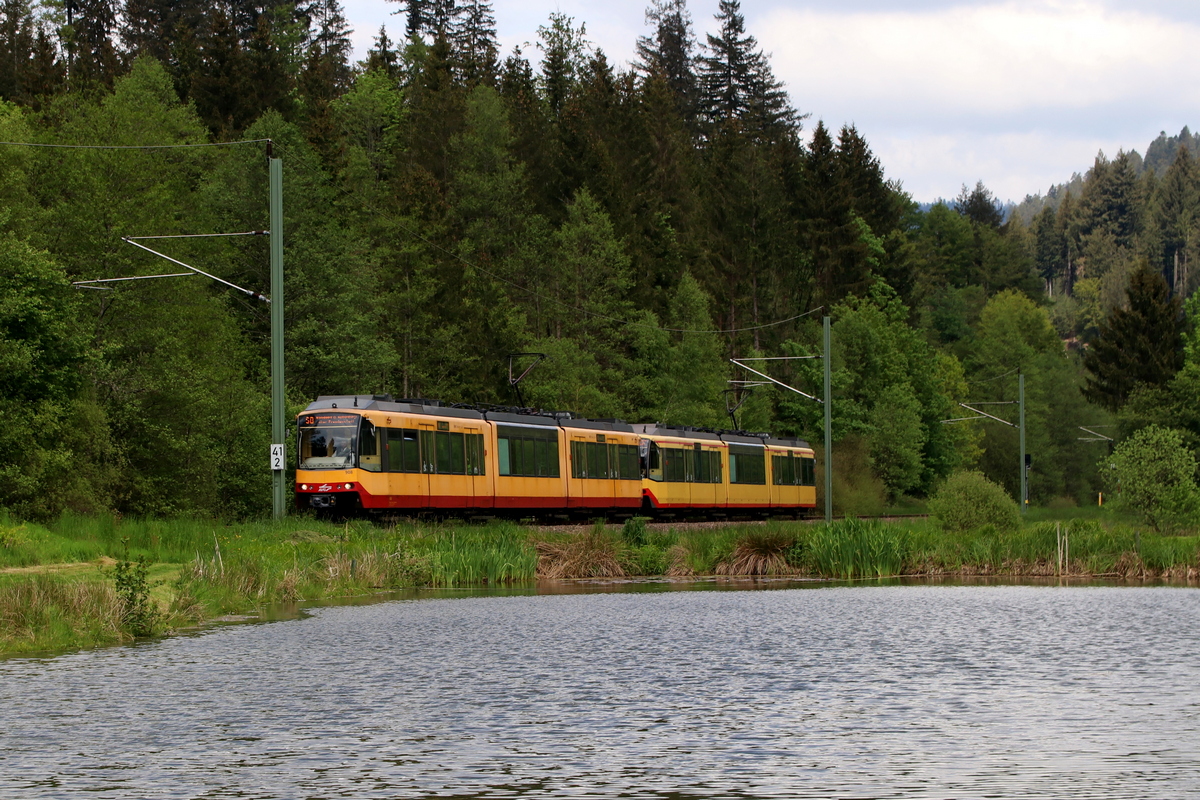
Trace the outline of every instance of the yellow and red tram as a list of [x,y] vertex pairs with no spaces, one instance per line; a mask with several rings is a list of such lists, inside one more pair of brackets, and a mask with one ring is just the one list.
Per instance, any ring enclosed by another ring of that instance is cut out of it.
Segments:
[[685,428],[627,424],[619,420],[586,420],[563,413],[543,414],[443,406],[436,401],[402,400],[372,395],[320,397],[298,416],[298,455],[295,488],[296,506],[340,513],[395,510],[498,514],[631,512],[675,514],[688,510],[793,513],[815,507],[813,452],[803,441]]

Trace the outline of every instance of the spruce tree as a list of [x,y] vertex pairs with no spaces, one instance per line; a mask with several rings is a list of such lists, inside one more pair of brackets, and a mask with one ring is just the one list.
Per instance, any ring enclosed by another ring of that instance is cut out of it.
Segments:
[[954,204],[955,210],[975,224],[998,229],[1003,221],[1003,213],[1000,203],[980,179],[972,190],[964,184],[960,193]]
[[704,115],[711,123],[741,119],[750,130],[759,133],[778,127],[788,130],[793,129],[799,122],[796,112],[790,105],[782,84],[773,75],[766,57],[758,47],[754,37],[746,33],[739,0],[720,0],[719,11],[714,17],[720,22],[720,34],[707,36],[709,55],[701,58],[701,107]]
[[550,25],[538,27],[539,46],[543,53],[542,73],[540,81],[544,96],[554,117],[560,113],[566,101],[577,85],[580,73],[590,50],[590,44],[586,38],[586,29],[583,24],[576,30],[572,18],[557,11],[550,14]]
[[1180,299],[1171,296],[1163,276],[1143,261],[1131,277],[1127,292],[1128,308],[1114,308],[1100,325],[1098,335],[1085,352],[1083,363],[1089,373],[1083,393],[1089,400],[1113,411],[1119,410],[1139,386],[1157,387],[1165,385],[1183,366],[1183,336],[1184,324]]
[[101,86],[111,88],[120,68],[120,60],[112,37],[117,27],[115,0],[73,0],[74,13],[72,29],[67,42],[69,54],[71,83],[83,87]]
[[249,118],[256,119],[269,109],[277,110],[289,119],[292,115],[294,103],[291,98],[293,84],[288,71],[285,57],[278,47],[274,38],[270,21],[266,14],[260,14],[256,26],[246,47],[246,57],[249,82],[247,102]]
[[22,103],[27,97],[35,45],[35,25],[29,0],[4,0],[0,7],[0,99]]
[[1157,222],[1161,231],[1164,260],[1163,269],[1171,278],[1170,283],[1174,291],[1186,294],[1187,272],[1189,258],[1193,244],[1196,240],[1196,230],[1200,215],[1200,172],[1189,150],[1185,145],[1181,145],[1174,161],[1167,170],[1156,192]]
[[398,66],[399,54],[393,47],[385,26],[381,25],[379,32],[375,39],[373,48],[369,50],[364,66],[367,71],[380,71],[392,78],[397,78],[399,73]]
[[673,93],[681,111],[689,119],[694,116],[698,100],[699,86],[696,74],[696,40],[693,32],[691,19],[685,0],[653,0],[645,13],[646,22],[654,26],[653,36],[639,36],[636,45],[637,60],[636,67],[645,74],[659,73]]
[[1034,257],[1037,271],[1048,286],[1057,278],[1064,274],[1066,262],[1066,244],[1065,237],[1057,221],[1055,210],[1047,203],[1033,220],[1034,246]]
[[253,120],[245,102],[247,94],[247,61],[236,31],[224,10],[216,9],[210,19],[210,27],[200,44],[201,67],[192,77],[190,95],[201,118],[218,139],[230,137],[239,133]]
[[44,100],[64,89],[66,76],[66,63],[62,58],[51,36],[43,26],[38,26],[33,50],[29,64],[24,87],[26,102],[36,110],[40,110]]
[[490,85],[494,84],[497,72],[498,43],[492,4],[486,0],[467,0],[460,7],[451,25],[450,36],[454,53],[462,80],[469,88],[482,83]]

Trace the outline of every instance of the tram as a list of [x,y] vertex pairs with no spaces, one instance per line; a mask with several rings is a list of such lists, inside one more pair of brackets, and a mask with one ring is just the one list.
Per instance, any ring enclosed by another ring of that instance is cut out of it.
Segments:
[[566,412],[533,413],[528,410],[446,406],[431,400],[395,400],[385,395],[321,396],[297,416],[296,506],[339,515],[363,512],[429,512],[489,516],[640,514],[651,516],[758,514],[801,515],[815,507],[814,453],[805,441],[755,434],[577,418]]

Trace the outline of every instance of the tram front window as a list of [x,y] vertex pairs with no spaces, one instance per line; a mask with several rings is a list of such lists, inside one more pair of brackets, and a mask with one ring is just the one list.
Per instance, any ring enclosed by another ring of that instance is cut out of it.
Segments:
[[358,416],[341,415],[336,420],[325,416],[311,415],[302,417],[300,422],[299,469],[342,469],[354,466],[354,456],[358,425]]

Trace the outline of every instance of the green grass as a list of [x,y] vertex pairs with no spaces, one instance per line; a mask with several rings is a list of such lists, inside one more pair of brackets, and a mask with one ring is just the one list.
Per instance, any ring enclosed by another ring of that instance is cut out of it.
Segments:
[[[0,513],[0,653],[83,647],[130,638],[113,585],[115,559],[146,557],[150,565],[149,594],[165,613],[156,629],[177,628],[229,613],[243,613],[270,603],[319,600],[420,586],[453,587],[530,583],[541,577],[748,575],[800,575],[838,579],[868,579],[902,575],[1056,575],[1061,570],[1076,576],[1194,577],[1200,566],[1200,536],[1160,536],[1107,509],[1071,509],[1029,514],[1019,529],[1005,534],[989,528],[951,535],[924,518],[889,522],[849,519],[830,524],[786,522],[699,527],[679,525],[664,528],[633,522],[618,530],[598,525],[583,534],[545,532],[511,523],[374,525],[367,521],[334,524],[303,517],[232,525],[197,519],[146,520],[68,515],[49,525],[26,524]],[[1059,567],[1057,529],[1068,533],[1070,560]],[[1057,518],[1066,511],[1077,511],[1076,517]]]
[[848,580],[865,577],[885,577],[903,573],[909,551],[908,526],[869,520],[847,519],[827,524],[814,525],[799,541],[800,557],[796,558],[814,574]]

